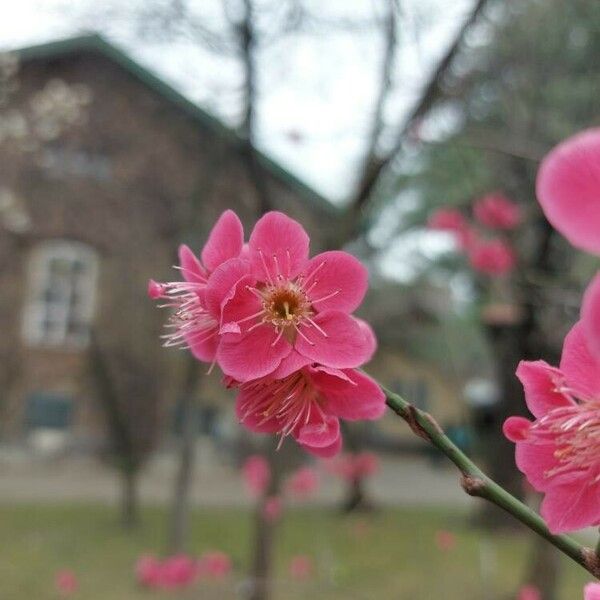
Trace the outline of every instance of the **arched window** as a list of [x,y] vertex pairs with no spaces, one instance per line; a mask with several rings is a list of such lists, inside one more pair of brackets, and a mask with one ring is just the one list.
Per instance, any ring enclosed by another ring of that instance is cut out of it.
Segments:
[[88,246],[77,242],[53,240],[39,245],[31,255],[29,279],[29,294],[24,314],[23,330],[26,341],[32,345],[84,347],[88,343],[91,320],[93,316],[98,265],[96,253]]

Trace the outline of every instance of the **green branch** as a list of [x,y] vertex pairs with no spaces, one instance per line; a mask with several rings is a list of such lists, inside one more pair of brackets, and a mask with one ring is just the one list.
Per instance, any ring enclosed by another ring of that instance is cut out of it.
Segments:
[[425,439],[436,447],[450,459],[462,473],[461,485],[467,494],[486,499],[509,513],[530,529],[547,540],[559,550],[580,565],[595,577],[600,578],[600,558],[593,549],[583,546],[568,536],[552,534],[541,517],[534,511],[510,494],[481,471],[446,435],[431,415],[418,409],[398,395],[381,386],[386,396],[386,402],[389,407],[407,422],[415,434]]

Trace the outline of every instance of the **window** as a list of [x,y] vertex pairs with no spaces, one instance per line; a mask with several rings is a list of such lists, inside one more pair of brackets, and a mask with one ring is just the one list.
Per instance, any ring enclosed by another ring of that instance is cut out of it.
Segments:
[[64,241],[51,241],[43,244],[36,249],[31,258],[29,299],[24,315],[24,336],[28,343],[34,345],[84,347],[89,339],[89,330],[94,307],[95,292],[97,273],[97,260],[95,252],[84,244]]
[[70,397],[61,394],[42,392],[36,392],[29,395],[26,402],[26,413],[25,418],[26,424],[29,429],[49,429],[64,430],[69,429],[71,424],[73,408],[73,403]]

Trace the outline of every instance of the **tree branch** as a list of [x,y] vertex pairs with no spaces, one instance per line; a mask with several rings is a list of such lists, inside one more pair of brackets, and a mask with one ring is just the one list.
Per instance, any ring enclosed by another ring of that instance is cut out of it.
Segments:
[[600,577],[600,559],[594,550],[584,546],[566,535],[554,535],[549,531],[545,522],[537,513],[515,498],[486,475],[446,436],[438,424],[429,414],[418,409],[398,395],[381,386],[386,396],[386,403],[395,413],[404,419],[415,433],[435,446],[453,462],[462,473],[461,484],[467,494],[486,499],[509,513],[526,526],[546,540],[585,569],[596,578]]

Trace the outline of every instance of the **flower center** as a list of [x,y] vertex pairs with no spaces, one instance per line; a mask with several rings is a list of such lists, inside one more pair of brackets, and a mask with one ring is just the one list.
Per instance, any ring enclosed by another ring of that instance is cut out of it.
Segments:
[[556,409],[550,412],[532,426],[529,437],[539,443],[552,443],[556,446],[554,457],[558,463],[555,467],[546,471],[545,476],[552,477],[562,474],[600,468],[600,402],[588,402],[581,403],[576,406]]
[[312,313],[310,304],[304,292],[293,283],[287,283],[283,285],[269,287],[263,290],[263,306],[265,313],[265,319],[278,328],[285,328],[289,326],[295,327],[306,317]]

